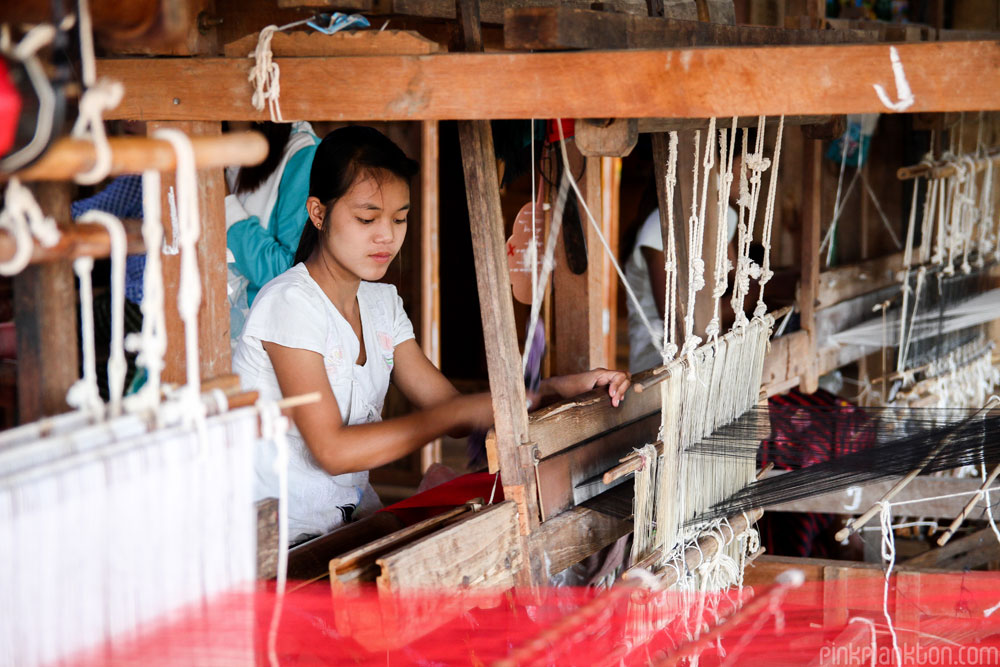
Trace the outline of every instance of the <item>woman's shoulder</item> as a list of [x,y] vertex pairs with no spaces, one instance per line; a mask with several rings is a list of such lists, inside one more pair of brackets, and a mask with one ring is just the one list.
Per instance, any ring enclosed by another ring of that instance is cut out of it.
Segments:
[[300,302],[304,301],[321,309],[324,303],[325,297],[315,284],[303,263],[297,263],[265,284],[261,289],[254,300],[254,307],[259,303],[287,303],[291,301]]
[[394,301],[398,294],[396,286],[388,283],[361,281],[359,285],[359,293],[363,293],[367,296],[380,300],[387,300],[391,299]]

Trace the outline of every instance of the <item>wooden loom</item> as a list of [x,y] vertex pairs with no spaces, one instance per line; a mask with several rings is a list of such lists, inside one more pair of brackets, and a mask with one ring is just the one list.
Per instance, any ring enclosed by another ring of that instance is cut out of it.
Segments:
[[[663,159],[662,131],[701,123],[700,118],[782,114],[803,120],[803,220],[800,301],[803,331],[776,340],[764,364],[764,391],[773,393],[798,385],[812,390],[819,375],[846,362],[838,352],[819,349],[816,311],[829,296],[833,276],[821,277],[818,256],[820,221],[820,145],[814,134],[815,122],[835,114],[886,111],[870,86],[876,82],[894,90],[888,47],[875,42],[901,35],[858,35],[847,30],[813,31],[691,25],[660,17],[631,18],[598,42],[584,40],[573,22],[588,26],[609,18],[588,10],[534,9],[510,12],[503,35],[510,49],[555,49],[567,47],[635,48],[628,52],[492,53],[483,54],[307,56],[281,58],[284,116],[336,121],[419,120],[431,137],[438,121],[460,117],[467,187],[484,331],[496,420],[490,468],[500,470],[507,502],[471,517],[465,513],[440,520],[447,530],[426,526],[391,544],[378,566],[386,588],[472,581],[486,585],[537,583],[628,532],[630,525],[576,505],[575,484],[604,469],[604,461],[640,442],[653,441],[662,397],[659,389],[630,394],[621,410],[612,410],[591,394],[530,415],[526,414],[511,296],[506,286],[502,219],[492,143],[485,118],[529,118],[541,112],[557,117],[637,119],[634,129],[658,133],[660,163]],[[128,94],[112,116],[186,125],[196,132],[217,133],[220,120],[264,119],[248,105],[246,58],[201,56],[194,58],[102,60],[99,73],[123,81]],[[927,113],[1000,108],[994,83],[1000,51],[993,42],[911,43],[897,45],[915,100],[907,111]],[[202,195],[210,212],[202,225],[217,237],[205,245],[204,264],[221,266],[221,173],[208,176]],[[476,554],[457,554],[439,570],[427,566],[427,555],[473,539],[489,540],[505,558],[481,565]],[[207,320],[205,365],[228,367],[228,352],[220,342],[227,318],[220,300]],[[869,42],[834,46],[721,46],[726,38],[738,43]],[[515,29],[526,22],[556,26],[529,39]],[[66,280],[65,275],[35,277],[40,292]],[[665,43],[695,44],[710,38],[717,48],[663,48]],[[38,385],[59,384],[59,376],[43,368]],[[47,312],[30,308],[24,319],[44,321]],[[597,326],[596,312],[585,310],[587,330]],[[614,122],[603,135],[615,137],[622,125]],[[587,87],[570,74],[587,72]],[[377,76],[382,84],[374,89],[365,84]],[[218,283],[205,294],[221,295]],[[668,70],[670,85],[660,85]]]

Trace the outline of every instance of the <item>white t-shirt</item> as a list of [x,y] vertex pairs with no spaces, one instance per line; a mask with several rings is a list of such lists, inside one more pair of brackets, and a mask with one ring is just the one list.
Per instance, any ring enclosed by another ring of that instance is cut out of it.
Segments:
[[[363,366],[356,364],[361,346],[352,328],[300,262],[266,284],[255,299],[233,358],[233,369],[240,377],[244,390],[257,390],[262,398],[274,400],[282,398],[277,379],[262,342],[267,341],[288,347],[310,350],[321,354],[345,425],[379,421],[393,366],[395,346],[415,336],[394,285],[361,282],[357,294],[367,361]],[[331,476],[319,467],[293,423],[289,433],[289,536],[298,537],[324,534],[340,524],[374,513],[381,505],[368,480],[368,471]],[[274,444],[264,440],[257,445],[255,498],[278,497],[278,482],[273,466]]]
[[[637,298],[642,310],[655,330],[662,333],[664,324],[654,299],[647,263],[642,252],[643,246],[658,251],[663,251],[662,235],[658,208],[644,220],[637,235],[635,246],[626,263],[625,275]],[[629,369],[632,373],[655,367],[662,363],[662,359],[631,299],[627,299],[629,341],[630,345],[629,360]],[[738,221],[737,212],[729,206],[727,217],[729,241],[734,237]]]

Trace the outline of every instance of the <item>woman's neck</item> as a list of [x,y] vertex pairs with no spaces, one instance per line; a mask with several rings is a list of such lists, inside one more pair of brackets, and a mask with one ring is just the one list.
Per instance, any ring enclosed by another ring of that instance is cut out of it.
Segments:
[[348,316],[355,311],[357,302],[357,293],[361,281],[358,277],[348,272],[332,258],[325,256],[324,252],[320,251],[313,254],[305,263],[306,268],[313,279],[321,288],[333,304],[344,316]]

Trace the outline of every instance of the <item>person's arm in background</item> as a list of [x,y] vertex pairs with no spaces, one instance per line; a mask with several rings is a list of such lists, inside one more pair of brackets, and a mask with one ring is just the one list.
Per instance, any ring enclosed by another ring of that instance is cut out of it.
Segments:
[[[227,246],[233,254],[237,268],[249,281],[248,296],[251,300],[258,289],[291,266],[302,228],[308,216],[304,205],[308,196],[309,178],[315,145],[297,151],[287,162],[279,184],[279,192],[272,211],[268,230],[262,227],[258,218],[253,216],[235,222],[229,226],[227,233]],[[229,211],[233,198],[227,201],[227,218]]]

